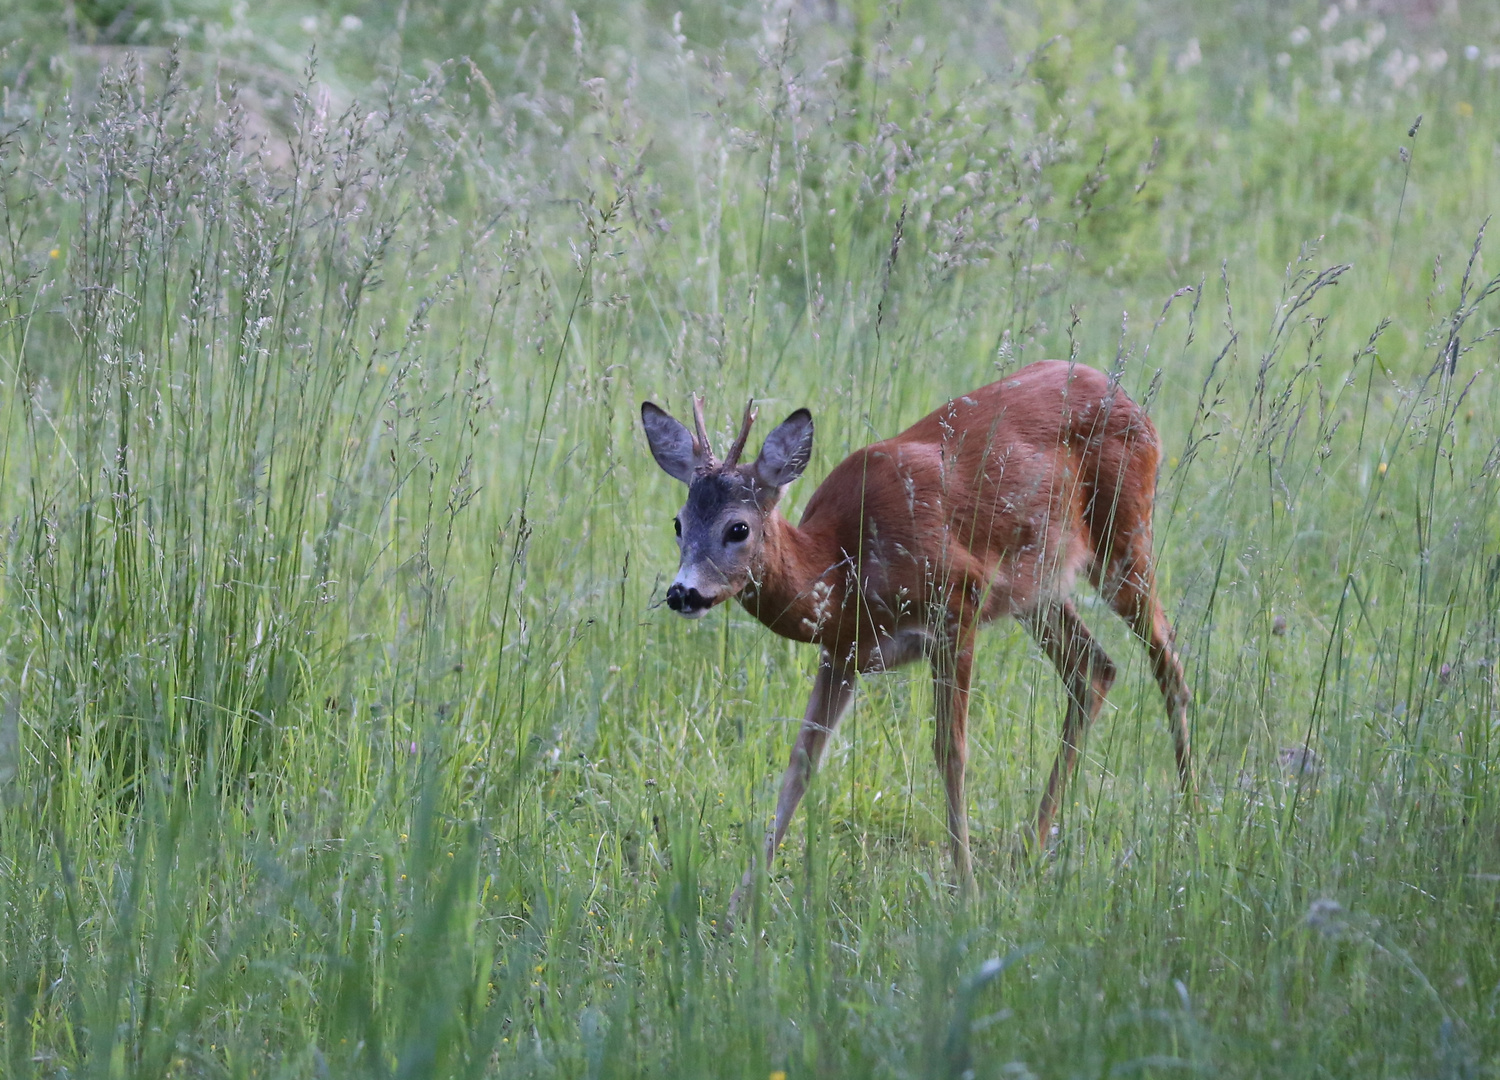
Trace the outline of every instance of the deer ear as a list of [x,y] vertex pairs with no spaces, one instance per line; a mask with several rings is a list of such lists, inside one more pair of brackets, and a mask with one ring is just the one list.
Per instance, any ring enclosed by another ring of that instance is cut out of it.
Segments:
[[651,452],[658,465],[669,475],[686,484],[691,484],[698,464],[692,437],[686,427],[650,401],[644,401],[641,407],[642,422]]
[[794,412],[768,435],[754,466],[756,478],[764,485],[778,490],[797,479],[810,461],[814,430],[811,413],[804,408]]

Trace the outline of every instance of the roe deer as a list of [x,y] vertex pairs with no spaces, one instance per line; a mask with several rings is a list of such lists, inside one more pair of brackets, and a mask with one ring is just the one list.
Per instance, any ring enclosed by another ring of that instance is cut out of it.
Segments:
[[931,664],[935,690],[934,757],[946,783],[949,840],[955,869],[966,892],[973,885],[965,795],[966,724],[973,649],[977,626],[1007,614],[1023,622],[1062,676],[1068,697],[1060,748],[1037,813],[1035,837],[1044,845],[1086,730],[1100,711],[1117,669],[1078,616],[1069,593],[1081,570],[1148,648],[1154,674],[1166,702],[1181,787],[1190,798],[1193,788],[1187,715],[1190,699],[1168,621],[1154,592],[1151,521],[1159,456],[1159,440],[1150,419],[1107,375],[1070,362],[1046,360],[949,402],[904,432],[851,454],[820,484],[795,527],[776,508],[781,495],[809,463],[814,428],[810,412],[799,408],[769,434],[755,462],[739,464],[755,413],[752,402],[722,464],[712,456],[699,398],[693,397],[695,434],[651,402],[642,403],[643,425],[655,460],[666,473],[688,485],[687,500],[675,518],[681,564],[665,598],[670,609],[694,619],[731,597],[778,635],[821,646],[821,660],[765,843],[768,867],[829,738],[852,699],[856,674],[889,670],[925,656]]

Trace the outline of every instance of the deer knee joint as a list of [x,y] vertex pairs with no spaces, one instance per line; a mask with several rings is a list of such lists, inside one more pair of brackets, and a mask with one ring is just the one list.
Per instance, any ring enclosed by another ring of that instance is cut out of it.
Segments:
[[1102,650],[1095,647],[1090,662],[1090,676],[1095,689],[1102,696],[1109,693],[1116,681],[1118,673],[1114,664],[1108,656]]

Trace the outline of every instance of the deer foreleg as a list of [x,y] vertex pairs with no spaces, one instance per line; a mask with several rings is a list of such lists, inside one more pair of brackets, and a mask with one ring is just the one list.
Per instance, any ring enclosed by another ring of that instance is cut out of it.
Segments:
[[833,662],[825,651],[820,663],[801,727],[784,775],[773,826],[767,836],[765,853],[767,866],[784,836],[795,811],[805,793],[807,785],[820,760],[829,737],[837,726],[853,697],[855,672],[853,668]]
[[[773,824],[766,837],[764,852],[764,866],[769,867],[823,754],[828,738],[837,726],[853,697],[856,671],[853,666],[837,662],[825,651],[822,655],[799,733],[784,774]],[[752,884],[755,867],[752,863],[731,900],[729,914],[732,919],[745,892]]]
[[934,755],[946,789],[949,840],[954,867],[962,890],[968,894],[974,889],[968,827],[965,776],[967,753],[966,727],[972,658],[972,633],[965,642],[936,644],[932,656],[935,710]]

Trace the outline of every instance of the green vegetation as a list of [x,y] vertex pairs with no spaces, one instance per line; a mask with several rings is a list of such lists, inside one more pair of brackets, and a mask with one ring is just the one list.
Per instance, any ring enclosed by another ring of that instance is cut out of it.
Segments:
[[[1494,264],[1481,231],[1499,200],[1500,24],[1421,8],[1049,4],[963,12],[932,4],[570,8],[430,0],[391,5],[79,0],[57,14],[38,0],[1,13],[0,344],[0,1044],[6,1076],[1177,1076],[1492,1076],[1500,1074],[1500,702],[1500,394]],[[1011,857],[1049,769],[1063,709],[1056,675],[1015,626],[983,635],[971,717],[970,805],[980,897],[965,906],[951,888],[924,670],[867,679],[769,879],[728,934],[724,907],[764,829],[815,659],[730,609],[690,626],[659,605],[676,560],[669,522],[681,493],[651,462],[635,420],[643,396],[680,408],[696,389],[724,434],[752,394],[768,419],[806,403],[819,422],[814,464],[790,494],[792,515],[841,455],[1028,361],[1067,355],[1115,372],[1151,412],[1167,446],[1156,522],[1161,581],[1193,684],[1203,807],[1191,817],[1179,803],[1159,699],[1140,651],[1102,605],[1081,605],[1123,674],[1089,742],[1049,859],[1019,868]]]

